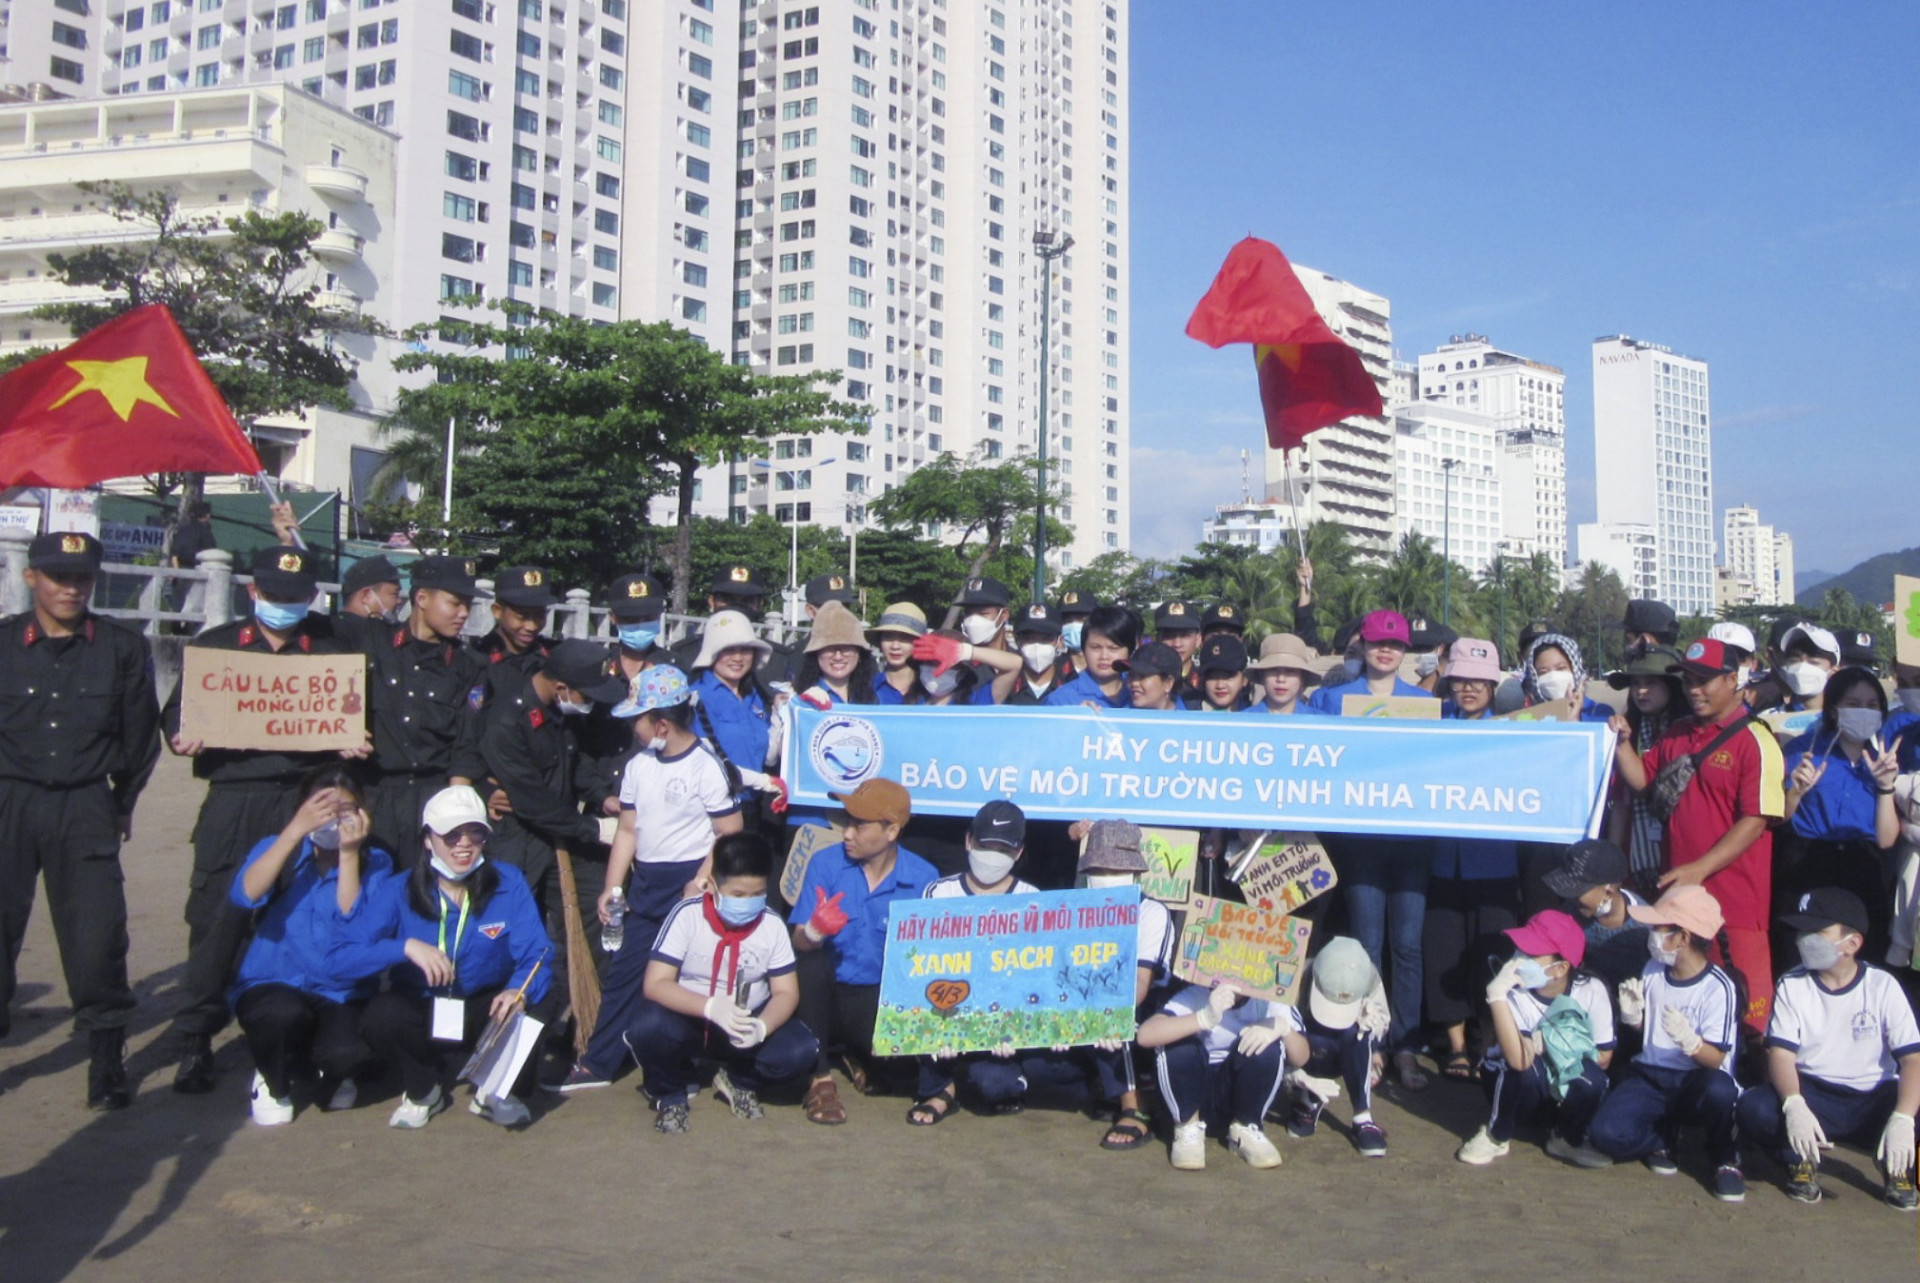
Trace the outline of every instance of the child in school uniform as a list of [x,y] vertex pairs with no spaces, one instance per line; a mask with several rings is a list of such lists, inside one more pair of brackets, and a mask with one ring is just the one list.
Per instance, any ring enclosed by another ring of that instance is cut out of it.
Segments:
[[1338,1094],[1338,1086],[1329,1080],[1337,1077],[1345,1086],[1353,1108],[1350,1137],[1361,1157],[1380,1157],[1386,1154],[1386,1134],[1372,1117],[1372,1089],[1382,1069],[1379,1043],[1391,1021],[1383,984],[1360,942],[1349,937],[1334,937],[1315,958],[1302,1030],[1311,1051],[1308,1060],[1289,1076],[1291,1102],[1288,1114],[1288,1132],[1299,1139],[1312,1136],[1327,1102]]
[[664,1134],[682,1134],[690,1128],[689,1095],[696,1082],[696,1057],[720,1062],[714,1078],[715,1095],[738,1117],[751,1121],[765,1117],[758,1097],[765,1088],[799,1079],[811,1069],[818,1054],[818,1041],[804,1024],[792,1018],[800,998],[794,951],[783,922],[765,911],[774,853],[765,837],[757,833],[732,833],[716,840],[712,856],[714,890],[682,901],[671,910],[651,950],[643,983],[643,998],[622,1038],[643,1072],[642,1089],[655,1108],[655,1129]]
[[1286,1068],[1305,1064],[1311,1054],[1298,1013],[1292,1006],[1246,997],[1225,984],[1212,988],[1189,984],[1173,996],[1160,1012],[1141,1025],[1136,1038],[1141,1047],[1156,1048],[1161,1091],[1176,1119],[1170,1155],[1173,1168],[1198,1171],[1205,1167],[1207,1134],[1224,1124],[1228,1147],[1257,1170],[1279,1167],[1282,1158],[1261,1124],[1278,1093]]
[[1609,1166],[1611,1161],[1586,1144],[1587,1129],[1607,1090],[1606,1070],[1615,1042],[1611,1000],[1604,983],[1578,969],[1585,955],[1585,937],[1577,921],[1562,911],[1545,909],[1522,926],[1505,932],[1517,950],[1486,989],[1492,1031],[1482,1068],[1482,1081],[1491,1105],[1491,1119],[1457,1150],[1458,1161],[1483,1166],[1507,1155],[1514,1131],[1523,1123],[1546,1121],[1553,1129],[1545,1148],[1548,1154],[1588,1169]]
[[1711,1190],[1721,1202],[1742,1202],[1746,1193],[1734,1134],[1735,1106],[1740,1093],[1734,1078],[1734,1051],[1742,1005],[1733,978],[1710,961],[1709,951],[1724,922],[1718,903],[1703,886],[1676,885],[1651,906],[1632,905],[1627,913],[1648,927],[1645,946],[1650,959],[1640,978],[1637,1005],[1623,1002],[1622,1023],[1644,1024],[1645,1044],[1619,1082],[1611,1088],[1589,1128],[1591,1146],[1615,1161],[1641,1160],[1657,1175],[1673,1175],[1677,1170],[1673,1155],[1680,1126],[1695,1125],[1705,1128],[1709,1161],[1715,1164]]

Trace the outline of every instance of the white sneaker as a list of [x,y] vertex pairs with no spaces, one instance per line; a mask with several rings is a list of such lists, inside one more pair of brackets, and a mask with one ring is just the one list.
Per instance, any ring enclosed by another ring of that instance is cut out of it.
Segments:
[[353,1079],[349,1078],[340,1083],[324,1105],[325,1112],[337,1112],[352,1109],[357,1102],[357,1084]]
[[531,1118],[530,1110],[523,1102],[511,1095],[483,1098],[476,1094],[470,1105],[470,1112],[503,1127],[512,1127],[528,1123]]
[[1175,1125],[1170,1155],[1172,1166],[1178,1170],[1203,1170],[1205,1166],[1207,1141],[1205,1123],[1201,1120]]
[[1456,1154],[1457,1160],[1470,1165],[1483,1166],[1508,1155],[1509,1142],[1495,1142],[1490,1136],[1486,1127],[1482,1126],[1476,1133],[1460,1146]]
[[1548,1155],[1584,1169],[1593,1170],[1603,1169],[1612,1166],[1613,1160],[1593,1148],[1588,1141],[1575,1145],[1557,1131],[1551,1134],[1544,1148]]
[[290,1123],[295,1115],[294,1105],[290,1097],[273,1097],[263,1075],[256,1072],[253,1078],[251,1096],[251,1113],[254,1123],[263,1126],[276,1126]]
[[404,1096],[390,1117],[390,1126],[403,1129],[419,1129],[425,1127],[432,1116],[445,1109],[448,1103],[439,1086],[435,1085],[424,1100],[418,1102]]
[[1282,1162],[1281,1154],[1261,1128],[1235,1122],[1229,1127],[1228,1148],[1237,1154],[1253,1168],[1263,1170],[1279,1167]]

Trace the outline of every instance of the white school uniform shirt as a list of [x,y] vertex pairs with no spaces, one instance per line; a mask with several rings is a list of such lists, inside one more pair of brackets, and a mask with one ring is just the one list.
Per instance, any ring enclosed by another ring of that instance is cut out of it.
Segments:
[[[1242,1031],[1251,1026],[1265,1024],[1278,1014],[1282,1033],[1304,1033],[1304,1028],[1299,1013],[1294,1007],[1251,997],[1225,1013],[1219,1024],[1199,1034],[1206,1049],[1209,1064],[1217,1065],[1224,1061],[1235,1046]],[[1164,1014],[1179,1016],[1193,1015],[1207,1006],[1211,989],[1200,985],[1187,985],[1171,997],[1163,1009]]]
[[1920,1032],[1911,1006],[1896,980],[1884,970],[1863,964],[1853,981],[1839,992],[1828,991],[1804,966],[1788,971],[1778,983],[1766,1043],[1795,1052],[1797,1071],[1827,1083],[1863,1091],[1899,1076],[1898,1058],[1920,1051]]
[[718,989],[712,985],[720,937],[706,920],[700,896],[681,901],[670,912],[654,944],[649,958],[678,966],[678,984],[703,998],[717,992],[734,993],[741,979],[748,981],[745,1009],[756,1012],[765,1007],[771,996],[770,977],[793,973],[796,962],[789,933],[777,915],[762,912],[751,934],[740,942],[738,963],[733,972],[733,986],[723,974]]
[[[1612,1004],[1605,984],[1594,976],[1580,973],[1575,979],[1565,995],[1579,1004],[1587,1012],[1598,1052],[1606,1052],[1615,1046],[1616,1038]],[[1515,1020],[1518,1031],[1523,1038],[1532,1034],[1542,1021],[1553,1000],[1543,999],[1526,987],[1518,987],[1508,993],[1506,1000]],[[1504,1064],[1504,1055],[1496,1039],[1486,1050],[1486,1060],[1494,1065]]]
[[[1662,1026],[1662,1012],[1669,1006],[1680,1010],[1703,1041],[1729,1054],[1736,1040],[1741,1009],[1733,979],[1719,967],[1711,965],[1687,982],[1673,979],[1667,966],[1651,961],[1642,974],[1645,1044],[1636,1060],[1655,1068],[1686,1071],[1700,1067],[1697,1061],[1683,1052]],[[1719,1068],[1732,1076],[1734,1056],[1725,1055]]]
[[696,740],[692,747],[677,756],[665,757],[643,750],[624,767],[620,796],[620,808],[636,812],[636,861],[640,863],[677,863],[703,859],[713,846],[712,822],[738,811],[738,804],[729,791],[725,770],[707,745]]
[[1166,906],[1160,901],[1143,897],[1140,903],[1137,921],[1137,966],[1150,969],[1155,979],[1168,974],[1176,939],[1171,916]]
[[[939,878],[928,884],[923,893],[923,898],[934,899],[989,894],[976,891],[968,882],[966,872],[961,872]],[[1033,894],[1038,892],[1038,888],[1020,879],[1016,879],[1008,892],[991,894]]]

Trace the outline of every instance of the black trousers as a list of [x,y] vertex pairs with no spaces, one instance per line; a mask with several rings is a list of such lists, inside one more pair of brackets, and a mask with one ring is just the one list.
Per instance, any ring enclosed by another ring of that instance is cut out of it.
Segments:
[[1511,950],[1499,934],[1517,924],[1518,883],[1515,879],[1463,880],[1435,878],[1429,883],[1423,929],[1424,975],[1427,1019],[1448,1026],[1464,1023],[1474,1014],[1491,974],[1487,966],[1488,955],[1504,955]]
[[247,988],[235,1001],[235,1013],[258,1071],[275,1097],[289,1096],[292,1068],[304,1061],[333,1084],[361,1073],[373,1056],[360,1030],[365,1003],[339,1003],[284,984],[270,983]]
[[[463,1038],[459,1045],[432,1040],[432,998],[390,990],[377,995],[368,1003],[361,1026],[364,1037],[376,1056],[399,1069],[406,1097],[417,1102],[427,1097],[433,1088],[442,1084],[442,1054],[449,1053],[469,1054],[489,1021],[489,1007],[501,989],[497,986],[464,999],[465,1015]],[[523,1092],[536,1060],[530,1056],[515,1089]]]
[[[797,953],[797,978],[801,992],[795,1018],[816,1034],[820,1045],[814,1069],[815,1077],[827,1075],[831,1049],[849,1050],[870,1057],[879,996],[879,985],[844,985],[835,978],[836,954],[830,946]],[[911,1061],[902,1061],[902,1065],[910,1067]]]
[[[509,814],[496,823],[487,845],[487,857],[517,868],[524,876],[538,908],[549,938],[557,944],[547,960],[552,980],[547,998],[529,1012],[551,1028],[568,1001],[570,972],[557,861],[554,847],[540,836],[520,824]],[[584,918],[598,928],[597,907]],[[594,947],[598,946],[598,929],[591,929]]]
[[447,786],[447,776],[418,777],[405,775],[389,775],[378,778],[372,788],[369,801],[373,844],[389,852],[397,872],[408,873],[422,858],[422,811],[427,800]]
[[135,1005],[126,966],[129,944],[123,874],[120,863],[116,808],[105,781],[69,789],[52,789],[20,781],[0,780],[0,1034],[9,1028],[18,959],[32,911],[38,880],[44,876],[48,904],[77,1030],[125,1029]]
[[192,835],[194,858],[184,916],[189,929],[188,950],[181,1001],[172,1024],[177,1033],[212,1035],[224,1027],[229,1018],[228,991],[237,963],[252,933],[252,914],[231,901],[231,886],[252,847],[263,837],[278,833],[288,822],[297,803],[297,787],[289,784],[226,784],[210,783]]

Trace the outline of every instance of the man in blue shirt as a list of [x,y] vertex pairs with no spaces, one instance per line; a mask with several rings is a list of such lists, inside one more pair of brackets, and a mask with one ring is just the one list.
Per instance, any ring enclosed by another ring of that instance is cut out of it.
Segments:
[[819,851],[809,863],[790,919],[801,994],[796,1017],[819,1036],[820,1051],[803,1105],[809,1121],[829,1125],[845,1123],[847,1115],[829,1071],[829,1048],[837,1042],[847,1050],[848,1077],[863,1094],[871,1089],[866,1069],[854,1055],[871,1056],[890,905],[897,899],[917,899],[938,874],[931,864],[899,846],[900,836],[911,815],[910,795],[898,782],[876,778],[865,781],[851,793],[830,795],[843,809],[835,821],[844,828],[843,842]]

